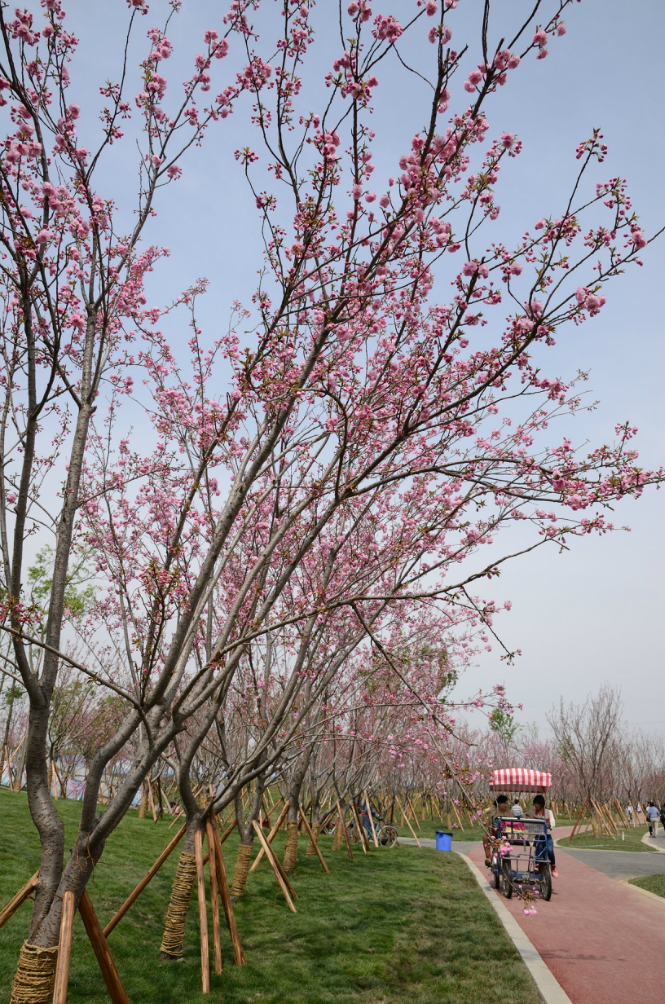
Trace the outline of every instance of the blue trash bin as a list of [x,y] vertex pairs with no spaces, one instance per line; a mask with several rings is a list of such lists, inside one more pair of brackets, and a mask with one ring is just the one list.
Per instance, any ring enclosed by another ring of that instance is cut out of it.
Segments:
[[436,849],[442,851],[450,852],[452,847],[452,833],[439,830],[436,833]]

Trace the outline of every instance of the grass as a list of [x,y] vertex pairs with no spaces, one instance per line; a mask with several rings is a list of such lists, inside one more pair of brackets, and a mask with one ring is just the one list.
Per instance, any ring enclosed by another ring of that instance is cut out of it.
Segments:
[[[511,1004],[537,1004],[539,997],[527,971],[465,863],[457,856],[405,847],[356,854],[353,863],[342,853],[332,853],[330,837],[320,840],[332,874],[324,875],[316,858],[305,857],[303,838],[293,885],[299,894],[297,915],[289,913],[266,861],[249,879],[247,896],[235,904],[237,922],[249,965],[238,970],[233,964],[228,931],[222,931],[223,975],[211,974],[212,992],[208,998],[201,995],[199,934],[195,894],[189,914],[183,963],[160,963],[158,955],[164,916],[176,863],[174,853],[108,939],[129,998],[135,1004],[203,1004],[204,1000],[240,1004],[412,1004],[484,1004],[489,1000]],[[167,823],[139,820],[133,810],[110,838],[88,892],[104,926],[168,841]],[[0,904],[4,904],[39,866],[38,842],[29,817],[26,796],[0,789]],[[78,915],[75,921],[68,1002],[94,1004],[109,1001],[104,984]],[[7,1002],[20,945],[27,935],[30,907],[25,903],[0,932],[0,1004]],[[65,823],[67,847],[72,844],[81,805],[60,801],[55,805]],[[235,831],[224,846],[229,873],[233,871],[238,840]],[[275,841],[281,854],[284,840],[281,833]]]
[[665,875],[659,874],[656,875],[640,877],[629,880],[630,883],[661,897],[665,898]]
[[[596,836],[590,831],[586,833],[576,834],[570,842],[565,837],[561,844],[562,849],[569,848],[623,851],[654,852],[654,849],[642,842],[643,835],[648,832],[648,827],[644,825],[620,831],[616,841],[605,834]],[[621,832],[626,835],[622,840]]]

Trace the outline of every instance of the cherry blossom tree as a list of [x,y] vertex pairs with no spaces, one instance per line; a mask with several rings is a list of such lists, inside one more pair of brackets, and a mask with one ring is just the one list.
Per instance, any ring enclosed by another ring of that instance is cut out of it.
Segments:
[[[492,23],[488,1],[479,38],[453,45],[455,2],[410,3],[405,25],[362,0],[341,13],[339,48],[324,76],[325,99],[313,113],[302,73],[316,58],[314,5],[282,0],[280,25],[262,14],[250,25],[246,6],[235,1],[225,21],[231,43],[246,50],[236,80],[206,107],[211,65],[229,44],[210,29],[181,104],[168,114],[163,62],[172,50],[164,29],[152,29],[136,104],[146,128],[135,229],[117,238],[112,204],[94,191],[92,177],[129,110],[124,84],[108,87],[104,142],[94,155],[76,144],[79,108],[64,101],[73,47],[57,3],[46,0],[47,33],[36,32],[28,13],[4,30],[11,130],[3,155],[5,280],[11,299],[3,334],[7,369],[0,521],[17,670],[31,698],[28,793],[44,854],[29,941],[44,948],[57,944],[63,891],[80,896],[107,840],[160,756],[177,756],[180,790],[193,830],[281,757],[322,695],[333,692],[359,644],[369,641],[421,711],[440,761],[457,770],[440,732],[447,724],[431,689],[433,663],[422,681],[406,673],[392,610],[402,604],[473,619],[489,645],[497,610],[475,590],[515,554],[486,552],[502,528],[524,523],[533,533],[521,552],[612,529],[604,509],[661,477],[638,467],[631,424],[616,427],[614,441],[580,453],[566,437],[551,441],[554,420],[581,408],[577,386],[542,374],[547,351],[560,327],[585,322],[603,310],[606,283],[637,260],[646,243],[622,178],[596,179],[606,151],[598,130],[571,152],[570,198],[555,216],[541,219],[511,247],[501,239],[497,190],[502,171],[515,168],[522,143],[512,132],[490,138],[486,109],[500,86],[518,86],[520,61],[546,58],[548,44],[563,44],[565,0],[541,1],[513,32]],[[176,350],[157,327],[160,311],[145,309],[144,279],[163,251],[138,248],[159,184],[177,179],[183,152],[245,98],[258,143],[236,151],[254,199],[264,241],[261,279],[250,306],[238,307],[227,334],[209,345],[196,318],[204,280],[190,286],[164,313],[190,312],[188,355]],[[45,787],[45,725],[59,661],[75,661],[63,651],[63,595],[72,544],[94,550],[100,592],[75,668],[126,701],[124,725],[90,758],[77,847],[64,867],[62,839]],[[208,807],[201,811],[187,790],[193,758],[224,712],[254,645],[269,637],[284,646],[288,682],[256,748],[235,763]],[[35,496],[44,478],[55,476],[68,464],[56,530],[55,564],[42,677],[32,676],[23,656],[31,618],[22,605],[23,542],[37,524]],[[405,74],[398,47],[407,32],[418,46],[429,88],[412,110],[416,131],[388,179],[374,181],[372,113],[381,95],[380,74]],[[130,744],[132,761],[102,817],[95,815],[105,767]],[[132,439],[125,404],[135,396],[154,431],[149,449]],[[39,430],[58,421],[55,450],[37,452]],[[438,273],[451,277],[455,291],[447,304],[434,291]],[[5,459],[21,440],[22,474],[13,481]],[[469,46],[479,63],[463,83],[458,79]],[[24,211],[22,192],[28,192],[40,229]],[[100,409],[96,398],[105,378],[110,404]],[[49,157],[59,164],[63,185],[51,181]],[[132,368],[141,368],[141,390],[133,391]],[[52,92],[61,103],[59,120],[51,116]]]

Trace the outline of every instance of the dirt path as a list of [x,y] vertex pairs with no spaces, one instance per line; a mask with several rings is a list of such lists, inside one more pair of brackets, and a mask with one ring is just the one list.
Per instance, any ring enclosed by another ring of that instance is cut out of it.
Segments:
[[[607,876],[582,862],[558,847],[556,853],[559,878],[554,880],[554,893],[550,902],[539,904],[537,916],[524,916],[520,900],[501,898],[574,1004],[619,1004],[646,999],[660,999],[665,965],[665,902],[645,896],[637,889]],[[483,847],[477,846],[468,851],[469,858],[485,873]],[[566,836],[565,828],[557,828],[556,837]]]

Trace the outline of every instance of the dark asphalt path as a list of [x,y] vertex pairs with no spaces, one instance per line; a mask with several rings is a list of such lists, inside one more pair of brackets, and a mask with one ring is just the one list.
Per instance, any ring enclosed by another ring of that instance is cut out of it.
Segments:
[[[665,874],[665,855],[637,852],[570,849],[566,848],[565,854],[613,879],[621,880],[657,874],[661,875]],[[563,848],[556,848],[554,852],[558,852]]]

